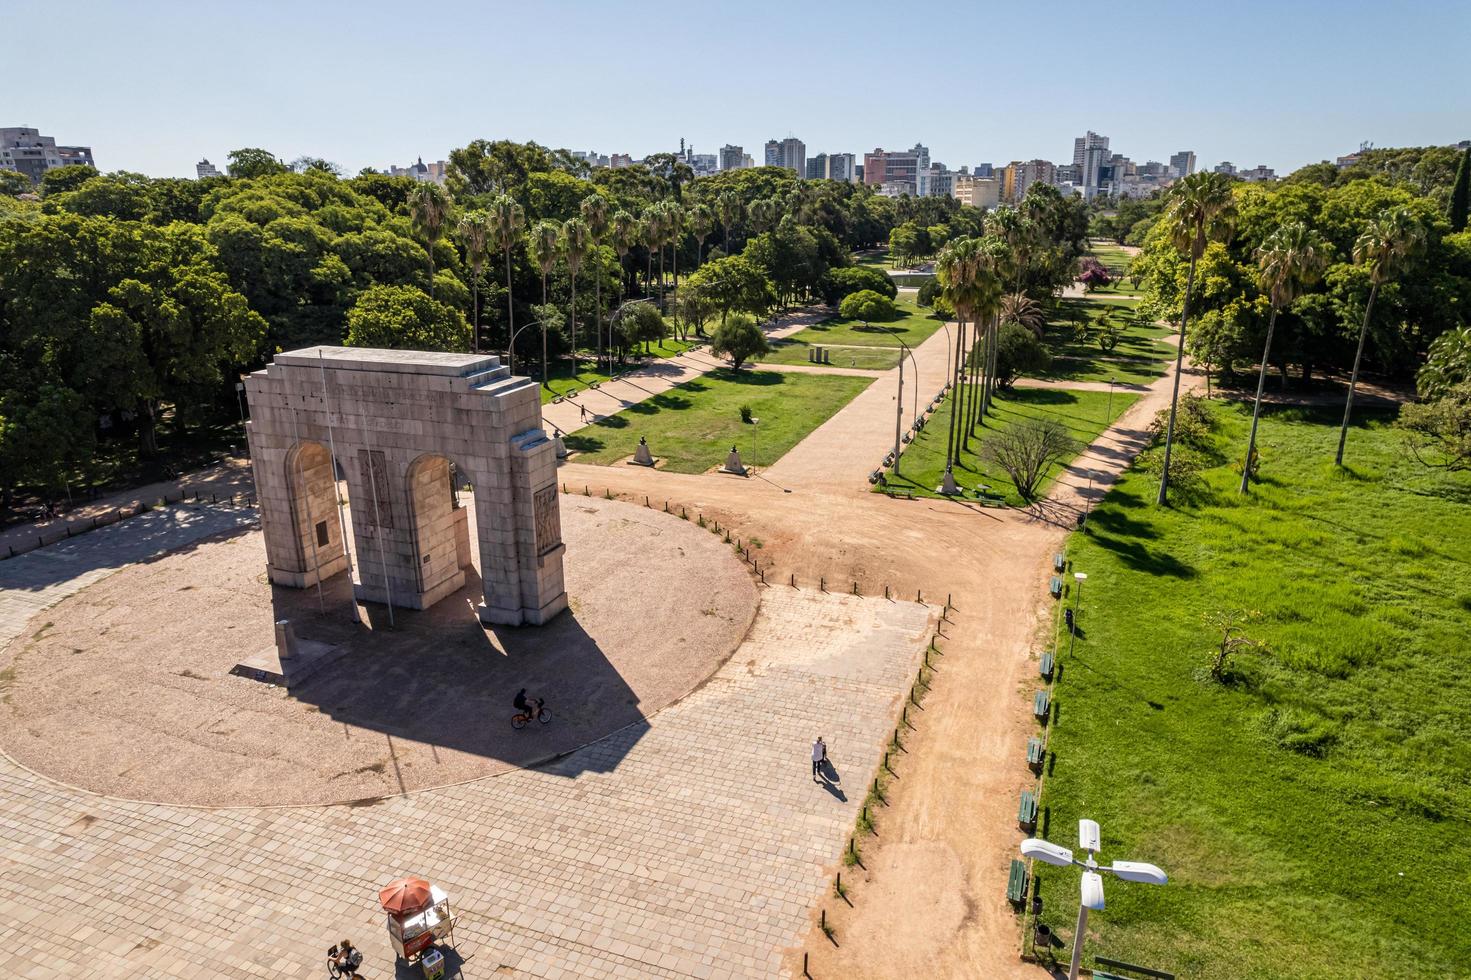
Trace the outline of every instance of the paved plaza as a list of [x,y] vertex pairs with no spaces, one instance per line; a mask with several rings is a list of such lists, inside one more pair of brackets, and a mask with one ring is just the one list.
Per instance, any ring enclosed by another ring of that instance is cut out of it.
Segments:
[[[320,968],[325,947],[347,935],[365,950],[369,976],[388,976],[393,960],[374,898],[376,886],[407,871],[425,875],[448,890],[461,917],[458,935],[465,976],[770,977],[806,928],[808,911],[824,887],[929,634],[933,610],[923,605],[773,587],[742,646],[708,682],[677,704],[548,765],[353,807],[199,808],[129,802],[73,790],[0,758],[0,869],[1,974],[26,978],[79,974],[112,977],[178,976],[204,969],[225,977],[305,976]],[[160,512],[92,535],[89,551],[152,554],[127,532],[159,542],[157,521],[169,520],[175,546],[241,516],[212,512],[190,518]],[[809,776],[807,752],[815,734],[827,736],[838,779],[820,787]],[[69,582],[53,572],[48,588],[65,592]]]

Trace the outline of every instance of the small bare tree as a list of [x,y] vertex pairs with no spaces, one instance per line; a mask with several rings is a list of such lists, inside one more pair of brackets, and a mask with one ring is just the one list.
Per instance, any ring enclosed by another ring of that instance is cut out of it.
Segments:
[[1204,618],[1207,625],[1220,632],[1221,636],[1218,647],[1212,652],[1209,670],[1211,678],[1219,683],[1223,681],[1229,669],[1231,658],[1239,651],[1245,649],[1262,649],[1264,644],[1244,634],[1246,625],[1259,619],[1260,612],[1237,610],[1206,613]]
[[1076,453],[1078,448],[1064,426],[1052,419],[1030,419],[989,435],[983,447],[983,458],[1000,466],[1007,474],[1023,498],[1031,500],[1049,467],[1066,461]]

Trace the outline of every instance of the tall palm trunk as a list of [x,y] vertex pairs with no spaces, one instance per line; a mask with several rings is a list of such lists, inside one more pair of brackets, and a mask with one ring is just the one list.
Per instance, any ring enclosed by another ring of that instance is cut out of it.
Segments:
[[472,276],[472,320],[473,324],[472,335],[472,353],[478,354],[478,342],[480,325],[479,316],[478,291],[479,276]]
[[1356,385],[1369,324],[1379,285],[1376,281],[1372,285],[1361,328],[1348,391],[1335,459],[1335,465],[1342,467],[1348,427],[1350,420]]
[[[539,324],[541,333],[542,347],[542,384],[550,388],[550,379],[548,371],[548,352],[547,329],[544,317]],[[547,274],[543,272],[543,308],[546,304],[548,291],[547,282]]]
[[601,367],[603,356],[603,339],[601,317],[601,279],[600,256],[595,252],[596,265],[595,270],[595,317],[597,341],[597,364]]
[[951,375],[951,415],[947,432],[946,470],[951,470],[956,456],[955,449],[957,431],[959,427],[959,384],[965,328],[965,321],[957,316],[957,333]]
[[575,378],[578,373],[577,348],[576,287],[576,275],[571,273],[571,306],[570,310],[571,322],[571,375]]
[[1278,307],[1274,302],[1272,306],[1259,375],[1258,387],[1256,393],[1246,455],[1243,464],[1243,469],[1239,492],[1244,494],[1248,492],[1260,411],[1266,378],[1268,372],[1269,360],[1275,325],[1278,313]]
[[677,249],[678,245],[677,241],[671,247],[673,274],[673,289],[675,300],[675,304],[672,310],[676,335],[679,340],[684,339],[680,329],[679,313],[677,305],[678,291],[678,258]]
[[1186,291],[1182,308],[1181,327],[1179,337],[1170,411],[1168,419],[1161,480],[1156,503],[1161,506],[1167,503],[1169,469],[1171,460],[1175,422],[1187,328],[1189,311],[1197,260],[1198,249],[1192,248]]
[[506,269],[508,317],[508,351],[510,372],[514,375],[514,360],[515,356],[514,345],[515,332],[513,302],[511,284],[511,265],[510,248],[504,249]]
[[[961,384],[958,405],[960,420],[960,445],[957,454],[957,460],[960,451],[968,451],[970,431],[969,421],[972,399],[972,384],[974,373],[975,344],[972,337],[972,343],[967,346],[962,364]],[[979,319],[976,323],[977,327],[973,334],[979,331]]]

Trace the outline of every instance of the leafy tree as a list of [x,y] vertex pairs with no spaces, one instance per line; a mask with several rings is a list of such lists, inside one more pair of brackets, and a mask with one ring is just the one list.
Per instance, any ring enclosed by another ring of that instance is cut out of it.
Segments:
[[996,355],[996,371],[997,383],[1004,388],[1010,388],[1018,378],[1024,375],[1035,375],[1043,372],[1050,366],[1051,358],[1047,349],[1029,329],[1013,323],[1006,323],[1001,326],[998,336]]
[[706,241],[713,232],[715,224],[715,214],[709,206],[703,204],[699,204],[690,209],[689,216],[689,229],[696,239],[697,249],[697,266],[703,262],[703,248]]
[[1410,257],[1421,247],[1425,231],[1409,208],[1400,207],[1385,212],[1369,223],[1354,245],[1353,256],[1355,264],[1363,267],[1368,271],[1371,287],[1365,308],[1355,355],[1334,464],[1341,467],[1362,355],[1375,300],[1382,284],[1390,281]]
[[1396,425],[1405,433],[1407,447],[1413,456],[1425,465],[1452,471],[1471,470],[1471,382],[1462,381],[1447,389],[1440,397],[1425,403],[1413,403],[1402,405]]
[[95,168],[85,164],[70,164],[65,166],[51,169],[42,174],[40,185],[40,192],[42,197],[76,190],[89,180],[99,175]]
[[1471,326],[1445,332],[1430,345],[1426,362],[1419,372],[1416,380],[1418,393],[1422,398],[1435,399],[1444,396],[1452,387],[1471,380]]
[[467,352],[471,345],[471,328],[458,310],[429,296],[418,288],[407,286],[373,286],[360,295],[347,315],[348,329],[346,342],[348,346],[392,349]]
[[0,494],[7,502],[18,484],[29,483],[57,490],[66,488],[69,474],[90,456],[95,440],[86,402],[81,394],[63,385],[47,382],[30,391],[22,390],[11,377],[7,384],[8,391],[0,399],[0,475]]
[[1178,401],[1184,349],[1186,341],[1191,293],[1194,286],[1196,266],[1211,237],[1221,231],[1233,215],[1232,193],[1229,178],[1213,172],[1200,172],[1184,177],[1170,188],[1166,212],[1162,219],[1177,250],[1189,255],[1190,264],[1184,296],[1170,412],[1170,421],[1167,427],[1160,473],[1161,478],[1157,501],[1160,506],[1167,502],[1170,464],[1173,447],[1173,427]]
[[726,323],[732,313],[760,314],[771,308],[776,302],[775,289],[761,268],[743,255],[719,258],[709,261],[688,279],[687,287],[703,290],[721,310],[721,324]]
[[1255,444],[1262,398],[1270,359],[1272,341],[1278,315],[1281,309],[1296,299],[1303,287],[1317,281],[1327,264],[1326,243],[1303,222],[1291,222],[1280,227],[1258,251],[1261,289],[1269,296],[1270,313],[1259,373],[1258,386],[1254,400],[1252,420],[1239,492],[1247,492],[1252,468],[1249,462],[1255,458]]
[[1003,468],[1023,499],[1031,500],[1049,469],[1070,459],[1078,449],[1076,443],[1060,423],[1052,419],[1024,419],[1011,426],[992,433],[987,437],[982,449],[982,458]]
[[244,179],[270,176],[289,172],[288,166],[268,151],[258,148],[243,148],[231,151],[228,155],[227,171],[230,177]]
[[899,312],[889,298],[877,292],[865,289],[847,296],[841,301],[839,312],[844,318],[861,320],[865,323],[890,321],[898,318]]
[[25,193],[31,193],[35,189],[29,179],[23,174],[18,171],[6,169],[0,169],[0,195],[15,197]]
[[[610,206],[606,198],[596,193],[583,199],[579,206],[582,219],[589,231],[594,258],[600,258],[597,254],[608,238],[610,223]],[[603,339],[601,289],[603,277],[600,271],[595,277],[595,310],[598,357],[598,363],[602,363],[603,353]]]
[[620,288],[629,275],[624,267],[627,256],[639,242],[641,231],[641,223],[630,211],[620,209],[611,217],[611,242],[617,255],[622,273],[620,277]]
[[1451,232],[1460,232],[1466,230],[1468,218],[1468,208],[1471,208],[1471,145],[1463,153],[1454,178],[1448,209]]
[[734,370],[739,370],[747,360],[764,356],[771,351],[770,343],[752,316],[738,312],[725,319],[712,335],[711,350],[715,355],[730,358]]
[[425,245],[428,261],[431,299],[433,295],[433,282],[435,274],[435,246],[450,225],[451,202],[443,189],[433,182],[421,181],[415,187],[408,198],[408,208],[415,233]]
[[663,339],[669,335],[668,325],[654,303],[647,301],[639,301],[629,305],[621,319],[623,334],[630,343],[643,343],[646,354],[650,343],[662,343]]
[[296,173],[305,173],[309,171],[315,171],[335,177],[342,177],[343,171],[339,165],[324,158],[308,156],[300,156],[291,162],[289,169]]
[[741,219],[743,210],[741,199],[732,189],[721,193],[717,198],[715,208],[716,214],[721,224],[724,237],[724,244],[723,249],[726,255],[730,255],[730,232],[735,223]]
[[892,300],[896,298],[898,290],[891,277],[881,270],[866,266],[848,266],[828,270],[823,277],[819,287],[824,301],[830,305],[837,305],[848,295],[863,290],[876,292]]

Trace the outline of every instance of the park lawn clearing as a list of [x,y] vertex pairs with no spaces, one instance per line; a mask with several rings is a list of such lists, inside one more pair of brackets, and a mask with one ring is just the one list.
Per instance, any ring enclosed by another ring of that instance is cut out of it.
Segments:
[[[1078,454],[1137,400],[1138,395],[1125,392],[1102,392],[1059,389],[1016,388],[995,393],[987,428],[978,428],[969,440],[969,449],[961,452],[954,471],[955,481],[972,496],[977,485],[986,485],[1012,505],[1019,506],[1027,504],[1000,466],[980,460],[980,451],[989,433],[1010,427],[1026,419],[1043,418],[1060,422],[1077,442]],[[888,487],[930,497],[944,497],[936,491],[943,478],[952,396],[948,396],[923,429],[904,450],[900,462],[901,476],[887,476]],[[1055,465],[1040,484],[1036,495],[1044,497],[1060,470]]]
[[[1259,435],[1263,480],[1244,498],[1236,490],[1250,407],[1212,404],[1214,457],[1206,455],[1205,492],[1158,509],[1154,477],[1131,469],[1068,543],[1073,568],[1086,572],[1075,655],[1061,658],[1050,773],[1043,797],[1049,839],[1073,847],[1079,817],[1101,822],[1104,857],[1156,862],[1171,876],[1166,887],[1107,881],[1107,910],[1090,918],[1089,951],[1195,978],[1447,977],[1462,974],[1471,957],[1471,676],[1466,643],[1471,586],[1462,543],[1471,535],[1471,474],[1442,474],[1414,463],[1385,419],[1364,413],[1349,434],[1345,471],[1332,467],[1339,411],[1268,410]],[[1240,609],[1260,613],[1244,630],[1264,648],[1238,652],[1226,684],[1212,680],[1206,667],[1221,637],[1202,617]],[[1047,922],[1070,946],[1078,876],[1042,869]]]
[[[1043,341],[1053,358],[1052,365],[1039,376],[1047,380],[1101,382],[1116,380],[1122,383],[1147,384],[1163,376],[1175,357],[1175,348],[1163,339],[1172,335],[1171,329],[1162,326],[1125,321],[1121,315],[1130,312],[1135,303],[1117,298],[1062,299],[1057,314],[1045,326]],[[1075,317],[1086,317],[1094,326],[1106,315],[1122,327],[1117,345],[1110,351],[1103,351],[1095,340],[1079,343],[1069,322]]]
[[899,348],[901,339],[913,349],[942,327],[942,321],[932,316],[930,310],[918,307],[913,299],[901,298],[893,302],[902,315],[894,321],[867,323],[836,316],[801,331],[786,339],[800,344],[843,345]]
[[[813,364],[812,367],[851,368],[878,370],[889,370],[897,366],[901,351],[898,347],[852,346],[822,345],[828,347],[830,363],[822,365]],[[812,345],[793,339],[773,342],[773,351],[761,358],[761,363],[780,364],[809,364],[809,351]]]
[[1101,263],[1113,276],[1117,277],[1126,273],[1132,262],[1134,257],[1121,246],[1114,243],[1095,240],[1089,244],[1089,253]]
[[[645,400],[564,438],[578,462],[613,464],[632,456],[641,436],[647,439],[652,454],[671,472],[703,473],[723,463],[732,445],[738,446],[745,465],[768,467],[870,384],[872,379],[860,377],[720,368]],[[746,424],[741,420],[740,407],[749,404],[758,424]]]

